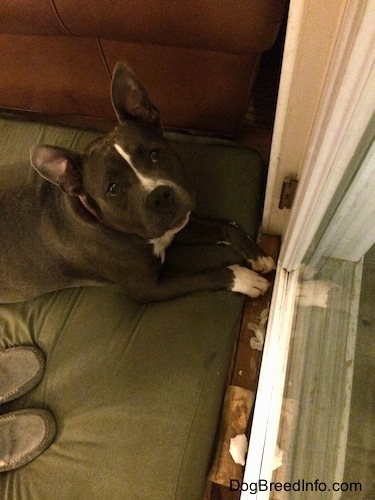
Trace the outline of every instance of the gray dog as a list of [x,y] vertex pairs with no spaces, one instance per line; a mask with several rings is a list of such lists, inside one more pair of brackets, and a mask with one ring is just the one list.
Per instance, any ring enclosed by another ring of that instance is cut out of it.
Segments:
[[[265,293],[269,285],[266,279],[258,273],[266,273],[274,269],[274,262],[235,224],[223,221],[210,222],[197,220],[190,216],[194,206],[194,198],[184,182],[182,161],[163,137],[158,109],[152,104],[143,85],[125,62],[119,62],[114,71],[111,90],[112,100],[119,122],[114,130],[90,144],[83,154],[55,146],[37,145],[31,150],[31,163],[44,179],[41,183],[2,192],[0,196],[1,216],[0,264],[1,268],[0,301],[5,303],[22,301],[54,290],[77,286],[116,283],[129,295],[140,301],[156,301],[175,297],[199,290],[214,290],[225,289],[255,297]],[[196,273],[179,274],[173,277],[162,277],[161,271],[166,249],[177,232],[184,242],[229,243],[247,262],[252,269],[238,265],[223,266]]]

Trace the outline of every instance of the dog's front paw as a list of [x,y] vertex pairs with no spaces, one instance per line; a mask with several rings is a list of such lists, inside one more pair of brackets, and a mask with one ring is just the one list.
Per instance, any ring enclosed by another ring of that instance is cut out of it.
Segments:
[[264,278],[255,272],[245,267],[236,264],[227,267],[232,270],[234,277],[233,282],[229,288],[229,290],[247,295],[252,298],[256,298],[260,296],[265,294],[271,284]]
[[274,260],[271,256],[263,255],[265,256],[260,256],[254,259],[249,259],[248,262],[252,269],[257,272],[264,274],[270,272],[276,268],[276,266]]

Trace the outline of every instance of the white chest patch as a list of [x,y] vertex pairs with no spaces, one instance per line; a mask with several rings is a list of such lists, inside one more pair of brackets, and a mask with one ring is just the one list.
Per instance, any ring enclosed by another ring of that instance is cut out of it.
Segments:
[[153,252],[156,257],[160,258],[162,263],[164,263],[165,257],[165,251],[171,243],[175,235],[168,232],[158,238],[151,239],[149,243],[153,245]]

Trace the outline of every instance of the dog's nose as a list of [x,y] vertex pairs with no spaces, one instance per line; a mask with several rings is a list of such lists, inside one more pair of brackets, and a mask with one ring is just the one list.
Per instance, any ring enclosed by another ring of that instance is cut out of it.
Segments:
[[149,195],[147,199],[147,205],[149,209],[153,211],[164,212],[168,212],[175,207],[176,203],[176,197],[173,188],[167,185],[161,185],[154,189]]

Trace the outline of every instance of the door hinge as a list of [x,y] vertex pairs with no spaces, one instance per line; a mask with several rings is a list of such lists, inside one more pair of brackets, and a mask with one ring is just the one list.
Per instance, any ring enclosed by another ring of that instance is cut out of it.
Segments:
[[283,208],[291,209],[295,196],[298,184],[298,180],[290,177],[284,177],[283,184],[279,204],[279,209],[285,209]]

